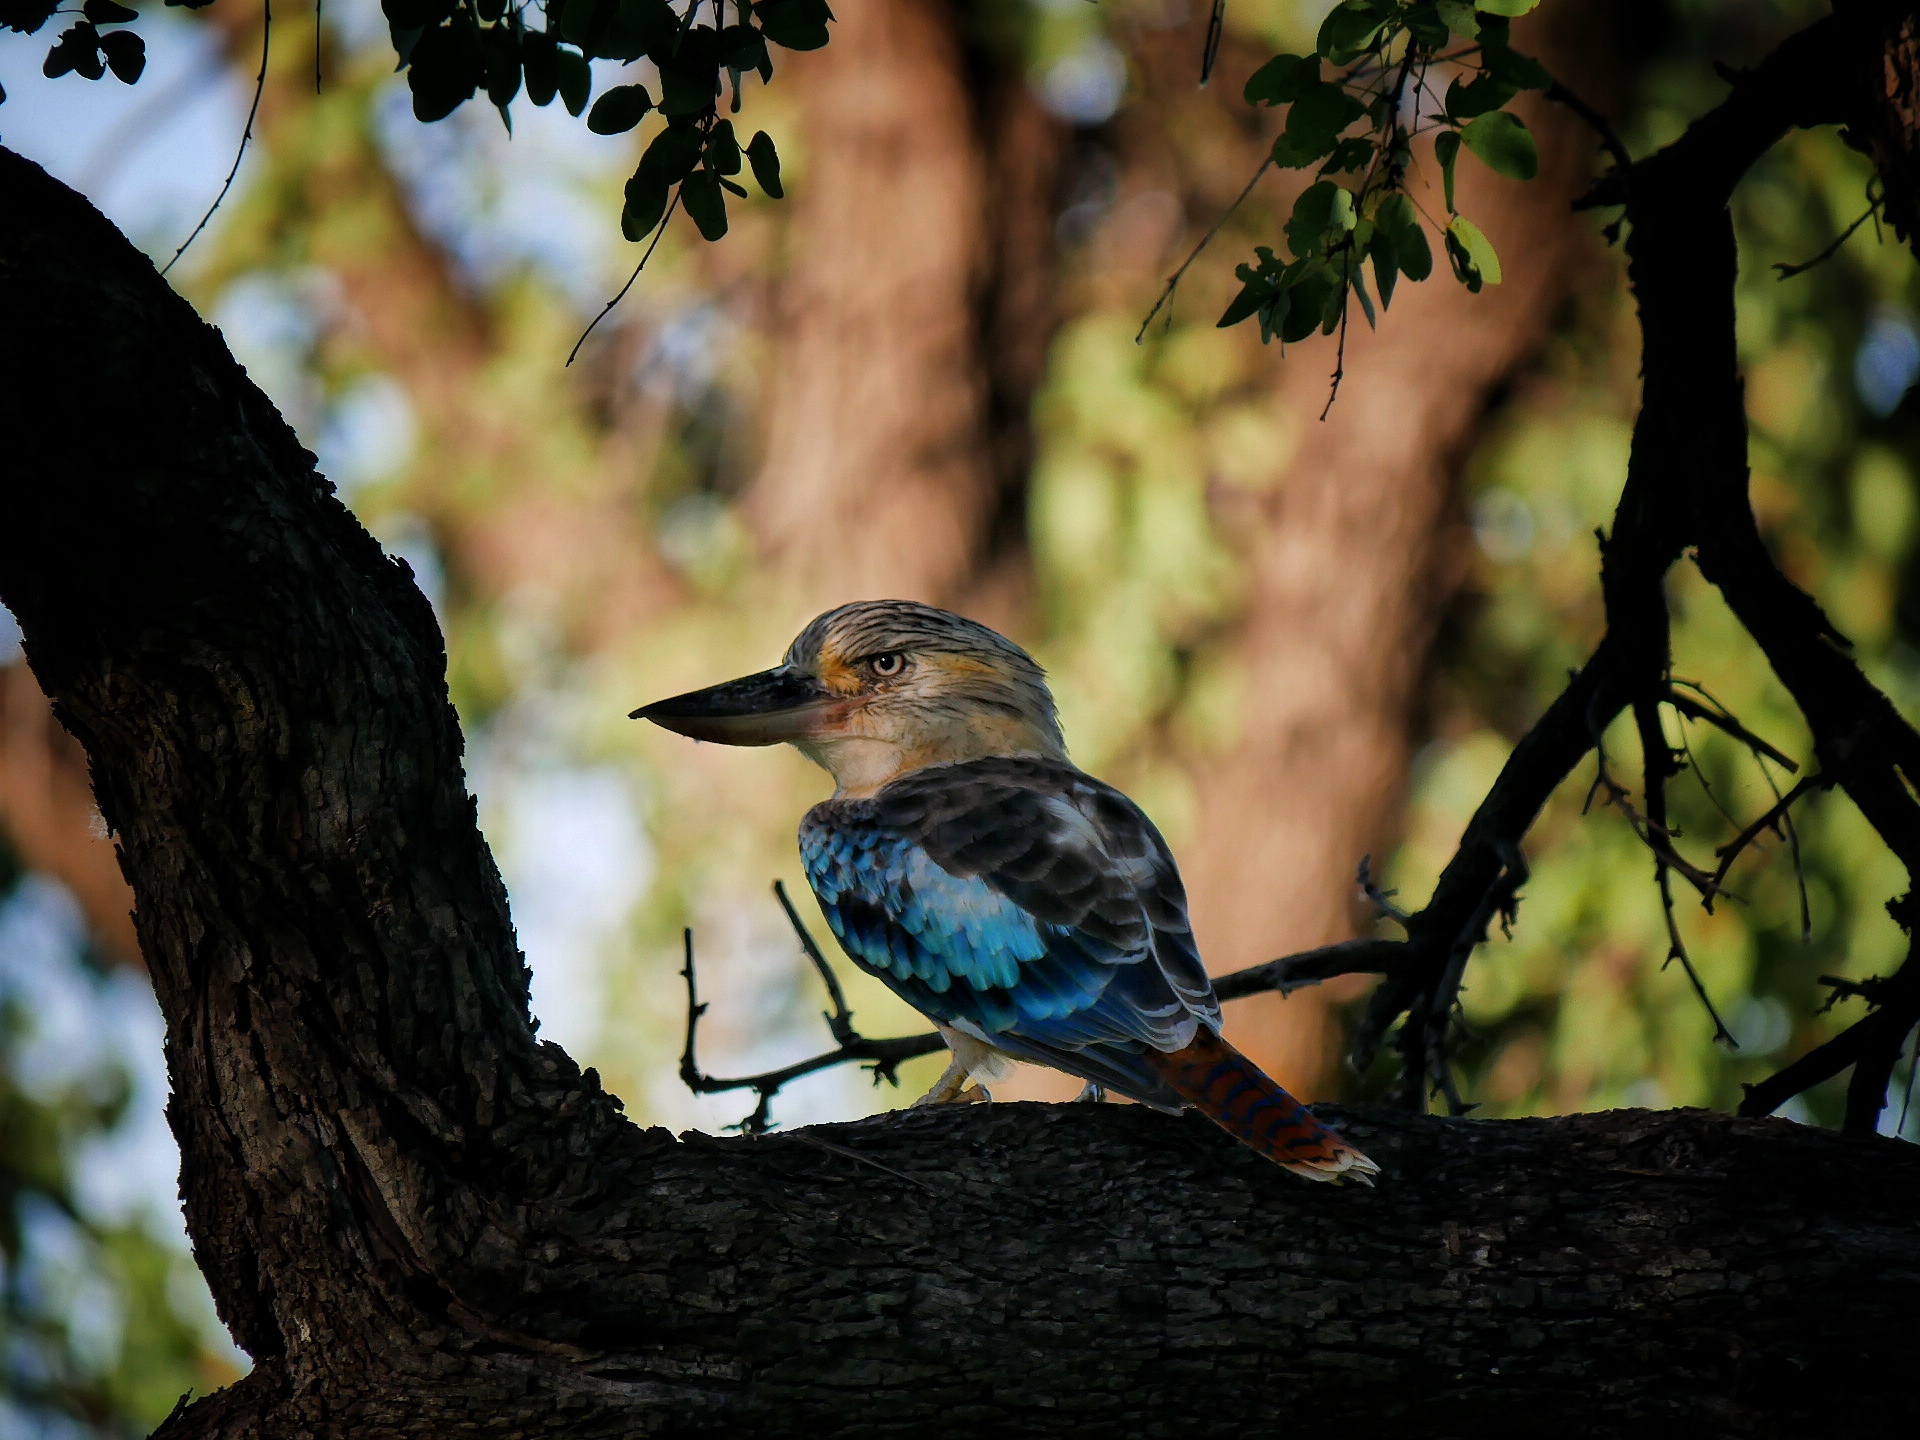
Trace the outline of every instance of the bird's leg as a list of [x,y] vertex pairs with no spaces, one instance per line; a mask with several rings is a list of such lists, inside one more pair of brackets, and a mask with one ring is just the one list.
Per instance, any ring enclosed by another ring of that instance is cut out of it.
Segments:
[[1074,1103],[1101,1103],[1105,1097],[1104,1088],[1096,1082],[1087,1081],[1080,1092],[1074,1099]]
[[976,1082],[972,1087],[962,1092],[956,1099],[956,1103],[991,1103],[993,1098],[990,1091],[985,1084]]
[[933,1087],[924,1095],[913,1102],[913,1107],[952,1102],[959,1099],[970,1078],[969,1069],[956,1055]]

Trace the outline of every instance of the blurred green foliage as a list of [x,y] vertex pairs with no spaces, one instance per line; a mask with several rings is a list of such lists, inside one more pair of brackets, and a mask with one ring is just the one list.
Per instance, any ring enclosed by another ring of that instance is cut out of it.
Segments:
[[[23,986],[14,967],[31,961],[17,953],[0,959],[0,1433],[12,1436],[142,1436],[168,1414],[188,1390],[208,1391],[237,1377],[233,1362],[210,1336],[211,1309],[203,1283],[178,1241],[158,1236],[144,1214],[106,1220],[91,1210],[76,1183],[85,1152],[122,1128],[132,1087],[125,1062],[106,1052],[76,1071],[64,1064],[51,1074],[31,1054],[45,1021],[28,1001],[46,995],[45,983]],[[23,877],[13,858],[0,845],[0,916],[16,900]],[[103,980],[84,954],[67,957],[71,983],[85,991]]]

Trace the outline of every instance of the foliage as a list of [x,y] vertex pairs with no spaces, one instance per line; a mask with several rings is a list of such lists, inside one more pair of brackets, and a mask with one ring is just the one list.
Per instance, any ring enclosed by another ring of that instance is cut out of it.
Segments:
[[[79,1174],[86,1151],[124,1129],[132,1082],[122,1060],[108,1051],[77,1067],[72,1054],[49,1066],[46,1015],[35,1012],[28,999],[46,1001],[46,982],[23,988],[13,967],[50,958],[17,954],[0,959],[0,1429],[10,1433],[112,1437],[146,1434],[190,1390],[206,1391],[235,1377],[232,1362],[209,1343],[210,1310],[203,1285],[180,1246],[156,1235],[142,1215],[101,1217],[83,1194]],[[19,870],[0,852],[0,944],[20,945],[19,927],[3,924],[22,899]],[[82,991],[93,991],[105,982],[84,956],[71,958]]]
[[[718,240],[728,232],[727,196],[748,196],[736,178],[746,164],[766,195],[781,198],[780,162],[772,138],[761,130],[743,147],[730,117],[741,112],[744,76],[756,73],[764,83],[773,77],[772,47],[806,51],[826,45],[831,12],[825,0],[739,0],[732,25],[726,22],[726,0],[693,0],[677,12],[667,0],[381,0],[393,49],[407,78],[417,119],[440,121],[482,92],[511,130],[510,104],[521,92],[538,108],[559,100],[596,135],[633,131],[652,113],[662,121],[625,187],[619,227],[628,240],[641,242],[660,229],[675,206],[684,207],[705,239]],[[112,0],[86,0],[85,17],[61,34],[47,55],[43,72],[51,78],[72,72],[97,81],[107,70],[129,85],[138,80],[145,63],[144,41],[132,30],[99,28],[134,22],[139,13]],[[52,0],[3,0],[0,23],[23,34],[38,32],[56,12]],[[606,89],[594,100],[592,60],[645,67],[658,93],[639,80]],[[165,0],[165,4],[202,8],[213,0]]]
[[[1370,325],[1378,320],[1366,278],[1369,267],[1381,309],[1389,305],[1400,277],[1422,282],[1433,272],[1433,253],[1422,220],[1433,227],[1456,279],[1473,292],[1502,279],[1498,255],[1482,230],[1455,209],[1455,172],[1463,148],[1502,176],[1527,181],[1539,172],[1538,148],[1525,122],[1505,107],[1522,91],[1547,89],[1553,82],[1544,67],[1510,45],[1510,18],[1532,11],[1539,0],[1344,0],[1327,13],[1308,54],[1277,54],[1247,80],[1243,96],[1251,104],[1286,108],[1286,122],[1264,165],[1313,170],[1318,178],[1299,195],[1284,229],[1290,261],[1266,246],[1256,247],[1257,264],[1238,267],[1243,287],[1219,319],[1223,328],[1257,317],[1262,340],[1296,341],[1344,328],[1350,303],[1357,300]],[[1430,135],[1447,208],[1444,220],[1424,213],[1405,183],[1415,164],[1414,139]],[[1433,74],[1451,71],[1443,96]]]

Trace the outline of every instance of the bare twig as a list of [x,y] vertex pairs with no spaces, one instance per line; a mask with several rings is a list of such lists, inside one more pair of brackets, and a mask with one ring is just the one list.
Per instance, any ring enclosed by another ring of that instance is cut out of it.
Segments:
[[770,1101],[786,1084],[809,1074],[848,1062],[867,1062],[876,1078],[898,1085],[897,1068],[905,1061],[941,1050],[945,1044],[937,1033],[886,1039],[870,1039],[855,1032],[840,989],[822,955],[782,893],[781,898],[807,953],[827,982],[837,1008],[827,1019],[841,1043],[833,1050],[762,1074],[736,1078],[711,1077],[701,1071],[696,1058],[697,1024],[708,1007],[698,999],[692,930],[685,931],[685,965],[682,972],[687,985],[688,1017],[679,1075],[691,1091],[702,1094],[751,1089],[757,1096],[756,1108],[736,1127],[749,1134],[762,1134],[770,1127]]
[[1394,903],[1394,897],[1398,895],[1398,890],[1381,890],[1372,877],[1370,868],[1371,856],[1366,854],[1360,861],[1356,873],[1356,883],[1361,892],[1382,917],[1391,919],[1405,928],[1411,918],[1406,911]]
[[[1682,715],[1715,726],[1742,743],[1756,754],[1763,756],[1786,769],[1790,773],[1798,773],[1799,765],[1784,753],[1749,730],[1723,705],[1701,686],[1693,681],[1674,679],[1665,700]],[[1689,689],[1709,703],[1704,704],[1681,692]]]
[[569,353],[565,366],[570,367],[588,338],[601,321],[622,301],[648,263],[680,202],[680,192],[677,187],[675,193],[653,234],[646,250],[632,273],[616,295],[610,299],[584,330]]
[[1621,172],[1629,170],[1634,162],[1630,151],[1605,115],[1556,79],[1543,94],[1548,101],[1562,105],[1571,111],[1592,128],[1600,138],[1602,146],[1615,161]]
[[1795,263],[1775,262],[1773,266],[1777,273],[1777,278],[1782,281],[1806,272],[1831,259],[1867,221],[1876,217],[1881,200],[1872,194],[1870,185],[1867,209],[1840,234],[1817,254],[1804,262]]
[[[1776,803],[1738,834],[1731,842],[1715,850],[1720,862],[1712,879],[1717,890],[1741,854],[1754,843],[1762,832],[1769,831],[1784,837],[1783,822],[1788,822],[1788,813],[1793,804],[1810,793],[1828,788],[1831,782],[1825,775],[1816,774],[1804,777],[1785,794],[1777,796]],[[1707,907],[1710,912],[1712,896],[1708,896]]]
[[[1677,919],[1670,877],[1677,868],[1699,888],[1702,882],[1694,878],[1698,868],[1683,860],[1672,848],[1667,824],[1666,785],[1677,773],[1673,750],[1667,739],[1657,703],[1645,698],[1635,702],[1633,711],[1642,749],[1648,815],[1643,838],[1661,837],[1655,848],[1656,876],[1670,948],[1663,969],[1677,960],[1714,1026],[1713,1040],[1736,1050],[1739,1045],[1716,1008],[1694,964]],[[1703,877],[1708,888],[1702,894],[1707,901],[1720,891],[1716,877]]]
[[[1160,295],[1144,320],[1135,338],[1136,345],[1143,344],[1147,330],[1163,308],[1170,306],[1178,286],[1187,271],[1217,236],[1228,220],[1247,199],[1274,162],[1270,153],[1237,197],[1218,218],[1183,262],[1167,280]],[[1171,312],[1167,322],[1171,325]]]
[[270,52],[271,14],[271,0],[263,0],[262,50],[255,89],[242,137],[231,167],[216,197],[193,230],[177,249],[159,273],[165,277],[211,220],[231,189],[251,139],[253,127],[262,102]]
[[1226,0],[1214,0],[1203,50],[1203,59],[1199,83],[1203,88],[1209,85],[1215,67],[1224,32],[1224,13]]
[[1406,941],[1365,938],[1339,942],[1256,965],[1215,979],[1214,986],[1217,997],[1224,1002],[1268,992],[1285,994],[1341,975],[1356,974],[1395,975],[1404,964],[1409,947]]

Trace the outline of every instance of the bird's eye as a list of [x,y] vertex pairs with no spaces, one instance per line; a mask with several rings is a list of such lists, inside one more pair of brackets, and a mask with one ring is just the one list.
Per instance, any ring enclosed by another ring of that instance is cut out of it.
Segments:
[[887,678],[899,675],[905,669],[905,661],[903,656],[895,651],[872,656],[867,662],[868,668],[876,677]]

